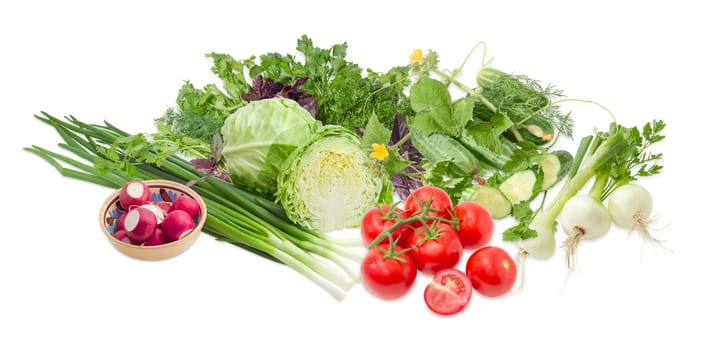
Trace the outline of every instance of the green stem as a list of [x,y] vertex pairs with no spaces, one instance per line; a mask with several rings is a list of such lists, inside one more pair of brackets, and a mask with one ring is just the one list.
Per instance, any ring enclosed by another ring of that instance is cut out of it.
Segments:
[[609,179],[609,170],[605,167],[598,171],[595,175],[595,180],[590,190],[589,194],[592,198],[596,199],[601,202],[603,193]]
[[564,184],[552,202],[547,205],[536,219],[540,219],[544,227],[554,227],[554,224],[562,209],[568,200],[578,193],[589,180],[593,176],[610,161],[619,154],[627,149],[630,146],[621,134],[616,133],[600,144],[595,151],[582,159],[578,170],[575,175],[569,178]]
[[407,133],[407,134],[403,136],[400,140],[391,147],[393,150],[397,150],[400,147],[411,138],[411,133]]

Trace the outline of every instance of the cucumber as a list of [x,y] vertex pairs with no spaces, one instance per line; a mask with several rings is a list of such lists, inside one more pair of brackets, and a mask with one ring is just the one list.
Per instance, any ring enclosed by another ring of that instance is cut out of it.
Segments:
[[498,188],[513,205],[517,204],[521,202],[530,200],[539,192],[540,184],[536,172],[531,169],[526,169],[515,173],[501,183]]
[[477,158],[464,146],[450,136],[438,133],[426,135],[414,128],[410,130],[412,143],[417,150],[429,161],[433,163],[442,162],[448,162],[448,168],[453,176],[457,177],[464,176],[471,176],[480,170],[480,164]]
[[541,191],[545,191],[553,186],[568,174],[569,171],[573,162],[573,156],[568,152],[563,150],[559,150],[545,155],[539,162],[539,167],[542,172],[543,176],[541,187]]
[[549,143],[554,138],[555,132],[555,127],[550,121],[541,116],[537,115],[531,118],[523,125],[519,129],[520,135],[526,140],[538,145],[543,145]]
[[478,203],[479,204],[486,208],[494,219],[501,219],[511,214],[512,206],[511,202],[509,201],[499,189],[489,186],[479,186],[474,191],[466,200]]

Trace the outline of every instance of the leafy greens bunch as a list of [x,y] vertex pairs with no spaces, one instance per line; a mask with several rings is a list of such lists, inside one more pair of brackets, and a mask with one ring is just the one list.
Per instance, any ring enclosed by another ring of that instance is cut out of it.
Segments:
[[384,124],[391,127],[396,115],[410,115],[409,101],[404,92],[407,82],[409,66],[395,67],[384,73],[379,73],[369,69],[364,70],[356,64],[347,60],[347,43],[333,45],[329,48],[317,48],[308,36],[304,35],[297,40],[297,54],[268,53],[239,60],[222,53],[211,53],[207,55],[214,61],[211,69],[222,81],[222,87],[210,83],[200,90],[187,81],[179,91],[174,108],[170,108],[156,122],[169,126],[173,134],[210,142],[214,134],[218,133],[225,119],[240,107],[252,100],[279,96],[296,100],[322,123],[340,125],[351,131],[364,127],[371,114],[377,115]]

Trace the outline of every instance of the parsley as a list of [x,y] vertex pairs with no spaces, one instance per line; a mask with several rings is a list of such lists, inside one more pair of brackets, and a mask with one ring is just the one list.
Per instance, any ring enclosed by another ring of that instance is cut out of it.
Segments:
[[249,65],[249,72],[252,77],[259,75],[282,82],[289,82],[305,76],[309,78],[303,85],[303,89],[318,100],[318,111],[316,118],[324,123],[341,125],[351,130],[364,127],[372,114],[376,115],[383,124],[391,128],[396,115],[407,116],[411,114],[408,98],[404,95],[404,89],[408,85],[409,70],[407,66],[395,67],[384,73],[379,73],[370,69],[364,70],[357,64],[347,60],[347,43],[336,44],[327,49],[316,47],[309,37],[303,35],[297,42],[297,50],[302,56],[302,61],[290,54],[268,53],[260,56],[260,62]]
[[601,198],[603,199],[609,196],[613,190],[623,185],[634,181],[641,177],[646,177],[659,174],[664,167],[658,163],[663,157],[663,153],[653,153],[650,149],[651,146],[665,139],[665,135],[661,134],[667,124],[662,120],[654,120],[651,122],[647,122],[641,129],[634,127],[626,129],[627,139],[630,145],[625,152],[615,157],[609,164],[609,179],[603,191]]

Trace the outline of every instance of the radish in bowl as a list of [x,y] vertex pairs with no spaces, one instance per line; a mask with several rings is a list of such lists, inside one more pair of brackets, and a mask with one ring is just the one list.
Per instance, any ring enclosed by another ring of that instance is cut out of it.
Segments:
[[179,239],[193,230],[194,226],[193,217],[187,212],[180,210],[172,210],[165,218],[162,224],[162,230],[165,237],[168,241],[174,241]]
[[119,201],[123,209],[127,210],[135,206],[139,206],[150,203],[151,199],[151,191],[145,183],[138,181],[130,181],[123,185],[119,193]]
[[[101,228],[114,248],[131,257],[143,260],[161,260],[175,256],[185,251],[195,242],[206,220],[206,206],[198,194],[189,187],[179,183],[165,180],[144,180],[140,182],[148,188],[147,193],[135,189],[141,187],[134,183],[132,190],[128,182],[106,199],[101,208],[100,215]],[[128,192],[132,193],[133,200],[139,191],[142,196],[147,195],[148,202],[139,201],[133,202],[126,207],[120,202],[121,192],[125,197]],[[189,208],[194,208],[193,200],[197,205],[197,216],[190,216],[188,212]],[[170,219],[165,222],[171,212],[179,214],[172,214]]]
[[155,231],[158,226],[156,215],[150,210],[143,207],[138,207],[130,210],[126,216],[124,222],[124,227],[128,236],[132,241],[141,243],[146,241]]

